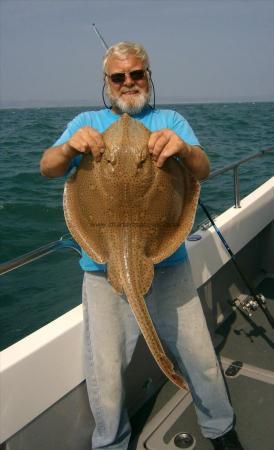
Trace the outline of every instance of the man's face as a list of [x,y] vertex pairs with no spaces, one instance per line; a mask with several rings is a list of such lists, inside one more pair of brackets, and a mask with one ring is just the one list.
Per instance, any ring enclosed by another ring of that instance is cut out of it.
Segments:
[[113,82],[109,76],[106,77],[106,91],[114,111],[119,114],[123,113],[134,114],[141,112],[144,107],[148,104],[150,96],[150,89],[146,70],[144,73],[144,77],[139,80],[133,80],[130,76],[129,72],[140,70],[145,70],[143,63],[139,58],[133,55],[127,55],[124,59],[119,59],[113,56],[109,58],[106,70],[107,75],[111,75],[119,73],[125,73],[125,80],[118,83]]

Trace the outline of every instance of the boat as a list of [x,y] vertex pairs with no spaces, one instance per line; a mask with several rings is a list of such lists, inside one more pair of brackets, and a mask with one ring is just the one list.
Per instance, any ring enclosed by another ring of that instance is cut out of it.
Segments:
[[[203,223],[188,239],[186,243],[195,283],[199,293],[212,337],[221,364],[237,418],[236,427],[243,446],[249,450],[274,450],[273,410],[274,398],[274,384],[273,329],[270,320],[274,313],[274,176],[269,179],[241,200],[238,175],[240,166],[273,150],[272,147],[213,172],[209,180],[231,170],[234,175],[234,204],[212,222]],[[82,340],[83,331],[82,306],[79,305],[1,352],[0,381],[1,394],[0,429],[0,450],[89,450],[91,435],[94,424],[87,397],[84,372]],[[129,450],[175,450],[179,448],[202,450],[211,450],[211,443],[202,436],[197,423],[190,391],[178,389],[166,379],[152,358],[141,335],[132,361],[126,372],[127,403],[133,429]],[[34,264],[37,259],[46,258],[49,253],[71,248],[78,258],[79,249],[70,236],[64,236],[58,241],[49,243],[14,260],[0,264],[0,271],[2,275],[25,264]],[[260,295],[261,304],[255,301],[234,263],[233,258],[241,269]],[[233,253],[232,259],[221,239],[221,235]]]

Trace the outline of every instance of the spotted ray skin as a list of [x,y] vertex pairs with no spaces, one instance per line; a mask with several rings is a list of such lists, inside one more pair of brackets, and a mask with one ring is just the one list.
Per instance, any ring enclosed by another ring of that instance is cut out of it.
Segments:
[[157,168],[148,149],[150,131],[139,122],[125,114],[103,133],[105,149],[100,162],[96,162],[91,154],[84,155],[77,171],[65,184],[64,195],[64,211],[66,223],[73,237],[91,258],[100,263],[108,263],[108,279],[116,291],[126,295],[141,331],[152,354],[160,368],[170,380],[180,388],[186,389],[185,381],[180,374],[176,373],[172,363],[166,355],[149,314],[144,298],[152,283],[154,272],[154,264],[158,263],[173,254],[189,233],[192,227],[200,190],[199,182],[186,170],[182,164],[173,158],[169,158],[162,168]]

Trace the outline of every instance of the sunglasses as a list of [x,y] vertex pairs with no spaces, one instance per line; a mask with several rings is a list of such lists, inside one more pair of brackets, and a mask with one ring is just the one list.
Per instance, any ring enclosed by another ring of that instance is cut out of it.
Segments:
[[124,72],[118,73],[114,73],[110,75],[109,75],[105,73],[105,76],[109,77],[113,83],[119,84],[124,82],[126,78],[126,74],[128,74],[133,81],[138,81],[144,79],[146,70],[138,69],[140,70],[134,70],[130,72],[122,73]]

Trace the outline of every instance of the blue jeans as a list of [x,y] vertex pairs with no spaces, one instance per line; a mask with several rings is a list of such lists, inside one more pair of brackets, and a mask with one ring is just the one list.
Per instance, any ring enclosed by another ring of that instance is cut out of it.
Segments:
[[[165,343],[177,360],[178,366],[188,382],[195,406],[199,424],[204,437],[215,438],[230,430],[233,424],[233,410],[229,402],[223,378],[212,343],[198,295],[193,283],[189,261],[175,266],[156,269],[153,283],[145,299],[154,324],[161,340]],[[92,446],[94,450],[104,449],[127,450],[131,429],[125,405],[125,394],[123,382],[123,374],[131,359],[139,334],[138,326],[125,296],[117,294],[108,282],[104,272],[86,272],[84,276],[83,289],[83,305],[85,329],[85,347],[86,377],[89,399],[96,426],[92,438]]]

